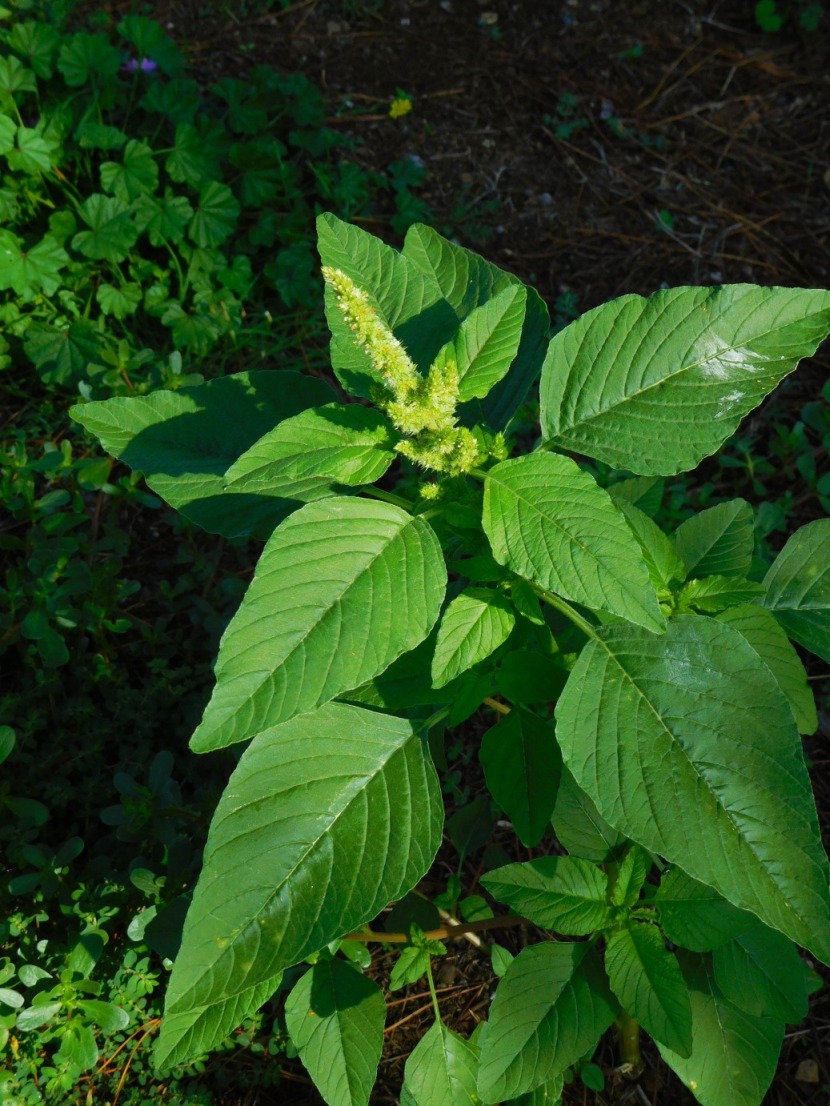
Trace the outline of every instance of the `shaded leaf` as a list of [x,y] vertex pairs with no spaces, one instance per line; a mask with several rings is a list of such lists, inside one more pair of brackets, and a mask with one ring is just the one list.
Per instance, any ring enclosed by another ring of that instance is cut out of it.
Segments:
[[830,664],[830,519],[819,519],[802,527],[791,536],[762,581],[768,590],[762,604],[771,610],[788,636]]
[[754,516],[750,504],[741,499],[734,499],[703,511],[682,523],[674,533],[675,546],[686,567],[688,575],[702,577],[711,575],[730,576],[746,576],[750,569],[754,547]]
[[537,715],[520,707],[515,707],[506,717],[486,732],[481,741],[480,758],[488,788],[496,801],[506,812],[523,843],[530,848],[540,841],[548,824],[557,794],[561,770],[561,754],[556,741],[554,728]]
[[382,1048],[386,1008],[383,994],[377,984],[344,961],[336,958],[320,960],[297,982],[286,1000],[285,1010],[286,1026],[300,1057],[321,1095],[330,1106],[368,1106],[370,1092],[374,1084]]
[[441,1022],[436,1021],[418,1043],[406,1061],[405,1070],[406,1085],[418,1106],[477,1106],[479,1100],[476,1093],[476,1077],[478,1066],[478,1059],[475,1049]]

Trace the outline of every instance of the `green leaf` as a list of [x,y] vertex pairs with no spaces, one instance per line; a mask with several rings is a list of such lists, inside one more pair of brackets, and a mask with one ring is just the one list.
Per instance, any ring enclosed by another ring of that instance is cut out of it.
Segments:
[[637,508],[652,518],[656,513],[661,504],[665,483],[664,479],[657,477],[634,477],[624,479],[608,487],[608,492],[616,504],[628,503]]
[[156,1053],[156,1064],[165,1070],[209,1051],[274,992],[283,970],[375,917],[385,905],[409,891],[427,871],[440,844],[443,812],[439,783],[423,742],[406,721],[341,704],[328,704],[316,711],[260,732],[243,754],[213,817],[200,875],[167,991],[165,1015]]
[[126,260],[138,237],[138,229],[133,220],[130,207],[120,199],[98,193],[88,197],[77,210],[90,229],[79,232],[72,240],[72,246],[85,256],[94,260],[105,260],[115,263]]
[[24,352],[35,366],[41,380],[48,385],[72,385],[85,378],[88,364],[99,357],[102,347],[102,336],[91,323],[83,319],[74,320],[65,330],[49,324],[34,322],[27,328],[24,339]]
[[692,469],[705,457],[715,452],[745,416],[805,357],[812,355],[830,330],[830,291],[764,287],[736,284],[710,288],[681,287],[660,291],[647,298],[627,294],[586,313],[552,338],[541,374],[541,424],[544,438],[552,444],[643,475],[672,474]]
[[523,863],[510,864],[485,874],[481,879],[483,886],[496,898],[541,927],[573,937],[591,934],[607,925],[611,916],[608,904],[608,877],[593,863],[573,857],[547,856]]
[[144,141],[131,140],[126,145],[121,162],[106,161],[100,167],[101,188],[127,204],[141,196],[153,193],[157,187],[159,171],[150,146]]
[[100,79],[106,80],[112,78],[118,72],[121,62],[121,56],[118,50],[110,44],[106,36],[100,33],[90,34],[81,32],[71,36],[64,40],[60,48],[57,66],[70,87],[78,87],[88,83],[97,84]]
[[801,660],[771,611],[757,604],[733,607],[717,615],[717,620],[725,623],[743,635],[772,673],[781,690],[788,700],[801,734],[812,735],[819,726],[814,696]]
[[440,1021],[436,1021],[418,1043],[406,1061],[405,1070],[406,1085],[418,1106],[478,1106],[479,1101],[476,1091],[476,1078],[478,1067],[478,1057],[474,1048]]
[[85,1015],[98,1026],[106,1035],[126,1028],[130,1022],[130,1015],[122,1008],[111,1002],[92,999],[79,1000],[78,1005]]
[[648,924],[633,922],[627,926],[612,933],[606,942],[605,963],[611,988],[627,1013],[657,1041],[685,1058],[691,1054],[692,1042],[691,1038],[692,1020],[688,990],[676,958],[665,946],[659,930]]
[[15,51],[24,56],[34,72],[40,77],[49,78],[53,75],[53,57],[62,38],[55,28],[44,22],[30,20],[14,23],[8,37],[8,45]]
[[446,587],[446,571],[438,540],[427,523],[388,503],[354,498],[336,497],[303,506],[280,525],[266,544],[243,602],[223,635],[215,668],[217,684],[190,747],[201,753],[246,739],[260,731],[320,705],[384,671],[393,660],[423,641],[437,620]]
[[461,592],[446,608],[439,626],[432,665],[433,687],[440,688],[490,655],[507,640],[516,621],[511,604],[502,593],[493,589],[470,587]]
[[29,128],[22,125],[18,127],[16,137],[17,147],[6,155],[9,166],[14,172],[35,176],[49,173],[57,161],[57,146],[53,141],[46,137],[36,128]]
[[[402,255],[432,282],[452,308],[457,318],[463,321],[473,311],[505,289],[520,284],[517,277],[500,269],[474,253],[449,241],[427,226],[415,224],[407,233]],[[538,377],[545,353],[550,323],[547,309],[535,289],[526,288],[526,305],[520,345],[509,371],[483,401],[472,401],[462,408],[463,421],[468,424],[483,423],[497,430],[503,429],[521,405],[531,386]]]
[[4,115],[0,115],[0,155],[4,155],[14,148],[14,139],[17,129],[17,124],[8,116]]
[[374,1084],[382,1048],[386,1009],[383,994],[378,985],[342,959],[325,959],[317,962],[296,984],[286,1000],[285,1012],[287,1029],[304,1065],[328,1106],[368,1106],[370,1092]]
[[[367,232],[346,223],[328,213],[317,219],[318,247],[323,264],[341,270],[369,295],[370,300],[415,362],[424,367],[430,364],[440,349],[454,334],[459,326],[456,314],[444,300],[437,285],[401,254]],[[368,396],[378,377],[366,353],[359,348],[338,307],[332,289],[326,287],[326,316],[332,335],[331,359],[334,369],[343,386],[354,394]]]
[[513,577],[510,582],[510,598],[517,612],[534,624],[540,626],[544,626],[545,622],[538,597],[528,582],[519,577]]
[[509,1106],[561,1106],[564,1083],[564,1078],[561,1074],[528,1092],[528,1093],[510,1100]]
[[389,991],[396,991],[417,982],[427,973],[431,956],[425,949],[413,947],[405,947],[397,959],[390,974],[389,985]]
[[726,1000],[745,1012],[755,1016],[769,1016],[790,1024],[798,1024],[806,1017],[808,1010],[808,969],[801,959],[794,944],[781,934],[757,923],[714,951],[712,961],[715,982]]
[[652,859],[647,853],[636,845],[632,845],[625,854],[619,864],[610,897],[611,904],[628,907],[632,906],[638,901],[641,891],[652,866]]
[[655,898],[660,923],[667,938],[675,944],[695,952],[703,952],[715,949],[757,923],[755,916],[735,907],[713,889],[691,878],[679,868],[673,868],[663,876]]
[[140,284],[128,282],[118,287],[105,283],[99,285],[96,294],[96,298],[104,314],[111,315],[120,320],[134,313],[139,307],[142,297],[142,292]]
[[14,730],[10,726],[4,725],[0,725],[0,765],[7,760],[14,748],[16,739]]
[[497,692],[514,704],[528,705],[546,703],[557,698],[567,679],[568,671],[562,659],[516,647],[500,657],[499,662],[493,674]]
[[703,511],[684,522],[677,529],[674,536],[675,546],[686,567],[687,574],[702,577],[712,575],[745,577],[750,570],[754,546],[754,518],[751,506],[743,499],[734,499]]
[[187,226],[193,217],[193,210],[186,197],[173,194],[168,188],[163,199],[145,194],[140,195],[133,204],[136,223],[141,233],[146,231],[153,246],[159,247],[167,243],[177,243],[182,240]]
[[275,526],[296,504],[270,495],[236,493],[224,487],[224,475],[231,464],[280,419],[333,399],[333,392],[323,381],[286,370],[234,374],[193,388],[156,392],[143,397],[117,398],[72,407],[71,416],[99,438],[106,450],[144,475],[150,488],[193,522],[210,532],[232,537],[254,535],[267,538]]
[[53,1058],[55,1065],[69,1065],[71,1069],[78,1073],[88,1070],[96,1064],[99,1055],[94,1033],[91,1027],[83,1024],[79,1018],[73,1017],[66,1022],[61,1028],[60,1039],[60,1045]]
[[613,858],[627,840],[602,818],[591,799],[577,784],[568,768],[563,763],[559,787],[551,820],[558,839],[571,855],[601,863]]
[[596,952],[586,943],[545,942],[525,949],[513,961],[499,984],[480,1041],[479,1095],[485,1103],[493,1103],[530,1091],[556,1076],[592,1050],[600,1036],[614,1020],[618,1008]]
[[519,348],[526,306],[527,294],[523,285],[509,285],[464,318],[457,333],[436,355],[436,364],[445,365],[451,361],[455,364],[459,378],[459,393],[461,401],[484,398],[509,370]]
[[29,299],[41,292],[51,297],[61,285],[61,271],[69,263],[69,257],[51,235],[47,234],[35,246],[25,249],[20,239],[9,231],[0,229],[0,289],[11,289],[23,298]]
[[689,580],[679,591],[676,598],[677,611],[682,613],[694,610],[706,613],[715,613],[731,607],[747,604],[763,595],[765,591],[764,585],[757,582],[734,576],[708,576],[702,579]]
[[661,630],[665,624],[637,542],[608,495],[572,459],[552,454],[538,453],[500,463],[486,474],[482,523],[497,561],[548,590],[593,609],[607,611],[653,630]]
[[535,714],[516,706],[503,720],[486,732],[481,741],[480,758],[488,788],[496,801],[506,812],[523,844],[529,847],[538,844],[545,832],[553,809],[561,773],[561,756],[552,726]]
[[219,168],[217,155],[197,128],[188,122],[182,122],[177,125],[172,149],[164,165],[170,177],[175,183],[185,183],[194,188],[199,188],[204,181],[209,181],[217,175]]
[[769,1017],[756,1018],[739,1011],[723,998],[701,958],[686,955],[681,961],[690,996],[692,1012],[692,1051],[688,1057],[682,1057],[657,1041],[661,1056],[704,1106],[760,1106],[774,1075],[783,1037],[784,1025]]
[[351,486],[373,483],[381,477],[395,458],[395,452],[390,448],[392,427],[379,411],[354,404],[346,406],[332,403],[322,407],[309,409],[281,422],[261,438],[226,473],[226,484],[238,491],[266,491],[289,498],[304,499],[307,490],[331,489],[333,483]]
[[15,103],[15,93],[36,92],[37,84],[34,74],[21,63],[16,57],[0,57],[0,102],[5,106]]
[[122,148],[127,141],[127,135],[117,127],[96,122],[92,119],[84,119],[75,131],[75,137],[82,149],[112,150]]
[[230,189],[225,185],[212,180],[201,185],[198,203],[188,229],[188,235],[197,246],[205,248],[219,245],[227,239],[234,231],[239,214],[239,205]]
[[821,846],[815,807],[798,734],[789,704],[756,653],[740,633],[712,619],[684,616],[672,620],[665,636],[656,637],[635,626],[604,627],[580,654],[557,706],[557,737],[567,766],[606,820],[649,850],[660,855],[825,959],[830,959],[830,866]]
[[768,590],[762,604],[771,610],[788,636],[830,664],[830,519],[819,519],[802,527],[791,536],[762,581]]
[[670,538],[642,511],[624,500],[617,501],[617,507],[630,527],[641,549],[651,582],[656,590],[669,589],[674,581],[685,579],[685,568]]

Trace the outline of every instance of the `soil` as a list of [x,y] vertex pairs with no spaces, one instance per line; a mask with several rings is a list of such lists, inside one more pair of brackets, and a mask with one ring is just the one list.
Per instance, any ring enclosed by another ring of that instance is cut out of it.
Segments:
[[[326,92],[331,124],[349,134],[356,145],[348,156],[373,171],[406,157],[427,168],[420,196],[430,205],[436,226],[536,286],[546,303],[566,314],[574,299],[580,312],[622,293],[649,293],[664,285],[748,282],[830,288],[830,9],[816,32],[803,31],[795,17],[799,3],[783,4],[795,14],[781,31],[767,35],[755,25],[752,2],[561,0],[301,0],[290,6],[169,0],[156,8],[205,81],[243,74],[262,61],[286,73],[301,71]],[[809,1020],[787,1034],[776,1080],[764,1102],[778,1106],[826,1106],[830,1089],[830,986],[814,996]],[[627,1082],[618,1072],[615,1042],[609,1033],[596,1053],[607,1087],[598,1094],[577,1083],[566,1089],[567,1104],[666,1106],[694,1101],[648,1045],[641,1079]],[[403,1061],[431,1020],[428,995],[418,985],[393,998],[375,1103],[396,1102]],[[490,967],[469,943],[456,940],[448,963],[445,1017],[465,1037],[485,1015],[491,991]],[[793,423],[801,404],[816,397],[830,367],[830,352],[802,366],[754,425],[762,437],[777,417]],[[807,749],[814,759],[814,781],[826,825],[830,808],[826,715],[823,733]],[[284,1103],[319,1103],[298,1064],[285,1063]],[[401,242],[389,226],[390,211],[380,208],[365,224],[396,246]],[[388,106],[399,92],[411,97],[412,111],[391,119]],[[518,929],[498,938],[515,952],[525,938]],[[465,888],[476,882],[475,859],[463,872]],[[821,513],[817,503],[806,502],[802,522]]]

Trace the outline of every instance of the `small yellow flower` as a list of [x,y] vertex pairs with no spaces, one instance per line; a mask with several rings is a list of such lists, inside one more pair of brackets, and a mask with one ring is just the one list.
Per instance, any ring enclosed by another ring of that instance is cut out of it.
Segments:
[[389,110],[389,116],[393,119],[401,118],[411,112],[413,106],[411,98],[401,96],[394,99],[391,104]]

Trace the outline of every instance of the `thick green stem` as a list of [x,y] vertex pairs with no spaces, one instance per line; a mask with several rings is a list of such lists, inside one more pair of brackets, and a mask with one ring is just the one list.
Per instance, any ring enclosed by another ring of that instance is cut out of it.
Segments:
[[616,1020],[615,1025],[618,1038],[622,1074],[630,1078],[636,1078],[643,1069],[643,1064],[640,1049],[640,1026],[630,1015],[623,1011]]
[[569,604],[558,596],[530,582],[533,589],[542,600],[565,615],[570,621],[585,633],[588,637],[593,639],[597,638],[596,628],[592,625]]

